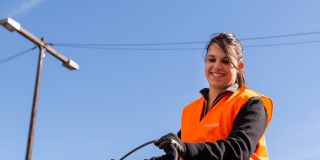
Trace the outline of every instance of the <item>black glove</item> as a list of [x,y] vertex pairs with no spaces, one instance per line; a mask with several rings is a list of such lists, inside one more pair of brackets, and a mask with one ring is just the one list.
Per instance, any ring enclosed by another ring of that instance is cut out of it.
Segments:
[[154,142],[155,145],[159,147],[159,148],[164,150],[166,154],[171,153],[173,156],[174,154],[174,153],[170,146],[171,143],[177,150],[178,154],[179,157],[183,159],[186,153],[186,147],[183,141],[181,141],[179,137],[172,133],[170,133],[160,138],[158,141]]

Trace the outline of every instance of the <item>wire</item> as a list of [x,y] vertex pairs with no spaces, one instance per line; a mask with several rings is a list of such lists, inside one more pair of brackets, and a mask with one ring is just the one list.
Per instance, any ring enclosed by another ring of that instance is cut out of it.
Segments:
[[312,43],[316,43],[320,42],[320,40],[315,40],[317,41],[304,41],[300,42],[286,43],[273,44],[259,45],[245,46],[243,46],[247,48],[260,47],[264,47],[275,46],[290,45],[303,44]]
[[252,38],[238,39],[242,41],[249,40],[265,39],[277,38],[288,37],[297,36],[306,35],[315,34],[319,34],[320,32],[320,31],[315,31],[317,32],[310,32],[302,33],[292,34],[282,35],[274,36],[258,37]]
[[121,160],[125,159],[125,158],[137,150],[145,146],[155,142],[155,140],[148,142],[136,148],[124,156],[119,160]]
[[30,51],[35,49],[37,47],[32,47],[34,48],[29,49],[17,54],[10,57],[6,58],[2,60],[0,60],[0,65],[4,64],[5,63],[18,57]]
[[178,160],[178,153],[176,148],[175,148],[171,143],[170,146],[174,153],[174,160]]
[[[209,41],[195,41],[193,42],[186,42],[168,43],[158,43],[140,44],[81,44],[63,43],[55,43],[55,45],[62,46],[147,46],[164,45],[180,45],[193,44],[197,44],[206,43]],[[309,32],[293,34],[280,35],[274,36],[256,37],[250,38],[248,38],[238,39],[242,41],[250,40],[265,39],[278,38],[287,37],[298,36],[315,34],[319,34],[320,32],[320,31],[315,31],[317,32]]]
[[98,49],[114,50],[196,50],[205,49],[203,48],[116,48],[100,47],[94,47],[78,46],[59,46],[62,47],[78,48]]
[[[145,146],[155,142],[158,140],[152,140],[154,141],[150,141],[146,143],[141,145],[128,153],[119,160],[121,160],[125,159],[125,158],[134,152]],[[178,153],[176,148],[171,144],[170,145],[170,146],[174,153],[174,160],[178,160]]]
[[[165,50],[203,50],[206,48],[118,48],[100,47],[96,47],[78,46],[59,46],[62,47],[79,48],[97,49],[108,50],[160,50],[158,51]],[[278,46],[289,45],[303,44],[312,43],[319,43],[320,41],[320,40],[317,40],[313,41],[304,41],[300,42],[284,43],[269,44],[263,45],[255,45],[243,46],[243,48],[247,48],[264,47]]]
[[61,43],[54,43],[54,45],[63,46],[71,46],[69,45],[76,46],[147,46],[164,45],[176,45],[193,44],[206,43],[206,41],[199,41],[197,42],[185,42],[169,43],[158,43],[142,44],[77,44]]

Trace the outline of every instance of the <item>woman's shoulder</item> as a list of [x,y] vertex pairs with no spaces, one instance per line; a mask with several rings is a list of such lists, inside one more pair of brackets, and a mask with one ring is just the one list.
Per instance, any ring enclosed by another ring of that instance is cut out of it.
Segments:
[[[257,101],[261,101],[259,100],[260,98],[262,102],[270,117],[268,120],[269,121],[270,121],[273,111],[273,103],[271,99],[270,98],[263,95],[257,92],[247,88],[239,88],[232,99],[236,100],[243,99],[246,103],[248,100]],[[255,98],[252,97],[259,97],[259,99]]]
[[246,103],[248,100],[254,97],[256,97],[262,100],[264,104],[265,105],[269,106],[273,106],[273,103],[271,99],[270,98],[263,95],[255,91],[248,88],[238,88],[237,91],[230,96],[227,101],[228,102],[232,103],[233,102],[239,104],[241,103],[242,104]]
[[258,92],[248,88],[245,88],[239,87],[235,93],[235,96],[241,96],[239,97],[243,96],[250,97],[255,97],[266,98],[271,99],[263,95]]

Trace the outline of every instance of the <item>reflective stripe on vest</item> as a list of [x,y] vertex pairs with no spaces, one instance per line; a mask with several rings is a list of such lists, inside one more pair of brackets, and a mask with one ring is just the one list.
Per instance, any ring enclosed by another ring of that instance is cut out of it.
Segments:
[[[240,110],[250,97],[260,97],[268,114],[267,127],[271,119],[273,110],[273,104],[271,99],[249,89],[238,88],[236,92],[232,94],[226,96],[219,101],[207,114],[204,118],[200,121],[201,116],[204,102],[205,101],[203,97],[193,102],[185,107],[183,111],[181,125],[181,137],[182,141],[187,142],[195,143],[200,142],[214,142],[220,139],[226,139],[231,132],[232,128],[234,124],[234,121]],[[268,160],[268,155],[264,135],[264,133],[259,140],[257,148],[249,160]]]

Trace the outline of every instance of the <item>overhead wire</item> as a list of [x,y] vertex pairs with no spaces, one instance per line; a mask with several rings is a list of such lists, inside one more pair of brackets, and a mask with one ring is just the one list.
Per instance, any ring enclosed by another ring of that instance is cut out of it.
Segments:
[[301,44],[314,43],[319,43],[320,41],[320,40],[316,40],[314,41],[303,41],[299,42],[285,43],[270,44],[260,45],[243,46],[245,47],[243,48],[248,48],[261,47],[265,47],[276,46],[291,45]]
[[[152,50],[156,51],[156,50],[160,51],[169,50],[204,50],[204,48],[113,48],[116,46],[142,46],[163,45],[171,45],[190,44],[201,43],[205,43],[205,41],[200,41],[196,42],[185,42],[171,43],[167,43],[135,44],[68,44],[58,43],[52,44],[54,43],[48,43],[51,45],[59,46],[63,47],[78,48],[99,49],[108,50]],[[243,46],[244,48],[265,47],[277,46],[288,45],[304,44],[311,43],[319,43],[320,41],[320,40],[316,40],[314,41],[303,41],[299,42],[283,43],[266,44],[260,45],[253,45]],[[297,36],[315,34],[319,34],[320,32],[320,31],[316,31],[318,32],[310,32],[294,34],[281,35],[273,36],[260,37],[250,38],[240,39],[241,41],[248,40],[266,39],[271,38],[277,38],[284,37]],[[37,47],[33,47],[33,48],[26,50],[22,52],[9,57],[2,60],[0,60],[0,65],[1,65],[18,57],[30,51],[35,49]],[[108,47],[110,46],[114,46],[112,48]]]
[[14,55],[9,57],[2,60],[0,60],[0,65],[1,65],[14,59],[20,57],[18,56],[22,56],[24,54],[28,53],[30,51],[35,49],[37,47],[32,47],[34,48],[29,49]]
[[307,35],[314,34],[319,34],[320,32],[320,31],[317,31],[313,32],[307,32],[303,33],[291,34],[282,35],[272,36],[258,37],[250,38],[238,39],[242,41],[249,40],[265,39],[278,38],[288,37],[297,36]]
[[205,49],[203,48],[117,48],[101,47],[95,47],[79,46],[58,46],[61,47],[78,48],[96,49],[111,50],[157,50],[161,51],[166,50],[196,50]]
[[[201,44],[209,42],[207,41],[195,41],[191,42],[184,42],[166,43],[151,43],[133,44],[85,44],[67,43],[54,43],[54,45],[61,46],[115,46],[148,46],[165,45],[179,45],[196,44]],[[247,38],[239,39],[240,41],[253,40],[264,39],[279,38],[297,36],[308,35],[315,34],[319,34],[320,32],[320,31],[316,31],[314,32],[310,32],[291,34],[279,35],[273,36],[255,37],[251,38]]]
[[[206,48],[118,48],[100,47],[76,46],[59,46],[61,47],[78,48],[98,49],[107,50],[160,50],[158,51],[165,50],[203,50]],[[243,46],[243,48],[247,48],[264,47],[278,46],[289,45],[305,44],[310,43],[319,43],[320,41],[320,40],[316,40],[314,41],[303,41],[299,42],[285,43],[276,43],[272,44],[258,45],[253,45]]]

